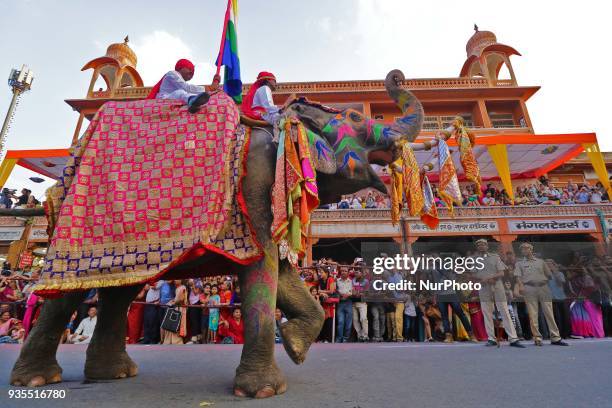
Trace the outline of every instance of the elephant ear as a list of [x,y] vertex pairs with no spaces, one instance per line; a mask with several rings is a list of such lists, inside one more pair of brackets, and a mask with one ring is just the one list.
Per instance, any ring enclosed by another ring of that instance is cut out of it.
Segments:
[[306,128],[307,132],[310,152],[312,163],[315,169],[319,172],[326,174],[334,174],[337,170],[336,158],[333,149],[326,139],[314,132]]

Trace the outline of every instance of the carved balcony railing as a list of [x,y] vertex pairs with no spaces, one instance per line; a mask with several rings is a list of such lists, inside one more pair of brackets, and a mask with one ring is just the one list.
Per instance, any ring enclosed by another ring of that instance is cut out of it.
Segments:
[[[337,81],[315,82],[292,82],[278,83],[275,93],[287,94],[296,93],[301,94],[335,92],[385,91],[384,80],[358,80],[356,81]],[[407,79],[401,82],[401,86],[408,89],[454,89],[477,88],[488,88],[490,87],[486,79],[482,78],[428,78],[426,79]],[[96,91],[92,93],[92,98],[96,99],[112,97],[114,99],[142,99],[146,97],[150,91],[152,87],[127,87],[114,90],[111,97],[110,91]],[[497,80],[495,86],[504,87],[516,86],[509,80]],[[243,92],[248,92],[250,84],[243,85]]]
[[[583,205],[549,205],[527,206],[503,206],[481,207],[455,207],[455,214],[452,218],[446,208],[438,208],[440,218],[446,219],[478,218],[512,218],[519,217],[523,218],[544,217],[575,216],[593,216],[597,214],[597,210],[601,210],[604,215],[612,215],[612,204],[585,204]],[[339,210],[316,210],[312,217],[312,222],[321,221],[344,220],[378,220],[383,221],[391,219],[390,209],[341,209]],[[416,221],[417,217],[410,217],[407,210],[403,210],[403,216],[407,219]]]

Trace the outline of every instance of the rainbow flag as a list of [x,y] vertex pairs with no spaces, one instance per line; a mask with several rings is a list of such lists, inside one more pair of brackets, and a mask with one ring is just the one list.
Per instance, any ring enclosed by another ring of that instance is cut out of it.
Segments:
[[226,93],[233,98],[236,103],[242,103],[242,83],[240,71],[240,62],[238,54],[236,20],[238,9],[238,0],[228,0],[220,49],[218,57],[216,61],[217,71],[218,75],[222,65],[225,67],[224,74],[223,88]]

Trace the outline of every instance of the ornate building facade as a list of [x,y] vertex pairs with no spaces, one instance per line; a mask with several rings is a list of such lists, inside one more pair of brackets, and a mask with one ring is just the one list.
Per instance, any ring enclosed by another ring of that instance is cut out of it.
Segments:
[[[401,85],[414,93],[424,105],[425,117],[422,131],[418,138],[427,139],[448,126],[455,116],[462,116],[477,138],[477,144],[482,143],[490,148],[498,146],[501,140],[510,145],[513,140],[524,142],[513,153],[519,157],[529,144],[524,140],[540,140],[537,150],[545,153],[557,150],[561,144],[577,144],[540,169],[538,162],[508,174],[517,184],[534,182],[538,176],[546,175],[551,183],[595,182],[598,178],[584,154],[577,155],[587,143],[595,140],[595,134],[553,135],[536,135],[526,103],[541,87],[520,85],[513,70],[511,57],[521,56],[519,52],[510,46],[498,42],[494,32],[476,30],[466,44],[466,58],[457,77],[418,79],[405,79]],[[443,241],[449,239],[470,241],[477,237],[487,237],[500,243],[503,250],[511,250],[514,242],[526,239],[545,242],[552,239],[592,242],[601,249],[607,249],[608,225],[612,225],[612,204],[590,204],[584,205],[550,206],[467,207],[457,209],[452,219],[445,209],[440,209],[441,221],[438,230],[429,230],[417,219],[405,215],[399,225],[391,225],[389,210],[377,209],[317,210],[311,223],[307,263],[314,257],[330,254],[329,248],[336,248],[348,259],[357,252],[356,246],[367,240],[395,242],[406,251],[411,251],[412,245],[437,239]],[[86,124],[85,119],[91,119],[99,107],[107,101],[145,98],[151,89],[144,86],[137,70],[137,57],[129,47],[127,36],[124,42],[110,45],[105,55],[88,62],[81,70],[92,70],[91,82],[84,97],[65,100],[79,115],[74,132],[73,143],[83,131]],[[400,111],[387,96],[383,80],[359,80],[355,81],[280,82],[273,96],[277,104],[281,104],[293,94],[304,95],[310,99],[339,108],[354,108],[375,119],[390,122],[400,115]],[[490,165],[488,180],[499,183],[498,166]],[[103,87],[94,89],[99,78],[103,79]],[[606,155],[606,165],[612,165],[612,157]]]

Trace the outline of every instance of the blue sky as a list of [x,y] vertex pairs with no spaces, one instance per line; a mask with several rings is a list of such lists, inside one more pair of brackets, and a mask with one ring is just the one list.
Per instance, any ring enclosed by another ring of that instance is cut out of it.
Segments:
[[[457,77],[466,57],[465,44],[473,32],[473,24],[496,33],[499,42],[515,47],[523,55],[512,59],[519,85],[541,85],[542,89],[527,103],[536,133],[562,133],[596,131],[603,150],[612,150],[612,128],[609,111],[612,94],[609,43],[612,33],[604,1],[558,2],[423,1],[416,3],[405,0],[347,0],[321,1],[241,0],[238,21],[238,38],[243,80],[250,83],[260,70],[272,70],[280,81],[342,80],[383,78],[390,69],[401,68],[408,78]],[[32,91],[23,97],[7,141],[8,149],[68,147],[78,115],[62,100],[85,96],[91,73],[79,71],[86,62],[103,54],[110,43],[122,41],[127,33],[139,60],[137,67],[147,85],[152,85],[181,57],[191,58],[197,65],[195,79],[197,83],[211,82],[212,66],[219,45],[226,0],[140,1],[13,0],[4,2],[0,18],[0,75],[8,76],[11,68],[27,64],[36,74]],[[17,168],[6,185],[17,188],[33,184],[26,179],[33,174]],[[0,113],[3,117],[12,96],[7,85],[0,88]],[[39,197],[49,183],[43,183],[32,188]]]

